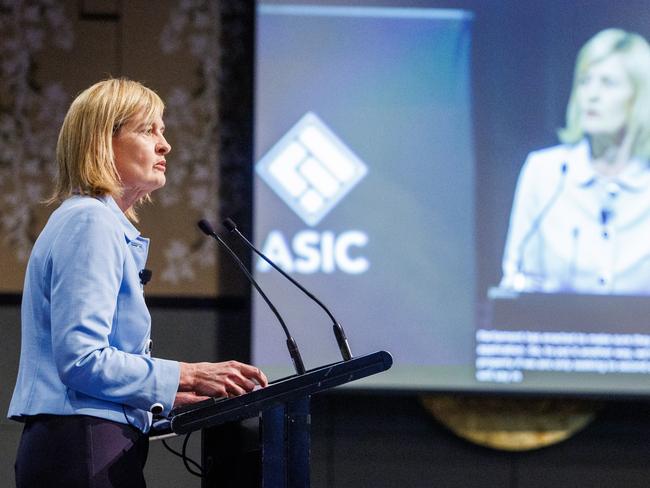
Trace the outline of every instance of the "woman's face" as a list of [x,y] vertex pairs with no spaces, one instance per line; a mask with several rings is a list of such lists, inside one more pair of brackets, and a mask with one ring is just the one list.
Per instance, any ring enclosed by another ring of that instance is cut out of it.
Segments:
[[625,128],[627,124],[634,96],[634,89],[626,71],[620,55],[614,54],[590,66],[578,79],[577,94],[578,105],[580,110],[581,126],[585,133],[592,136],[604,135],[609,136],[619,135]]
[[142,114],[133,118],[120,128],[118,132],[113,136],[113,149],[116,167],[120,177],[125,194],[134,195],[138,198],[163,186],[166,181],[165,175],[166,167],[165,155],[170,152],[171,148],[164,137],[164,124],[161,116],[156,116],[151,124],[145,124]]

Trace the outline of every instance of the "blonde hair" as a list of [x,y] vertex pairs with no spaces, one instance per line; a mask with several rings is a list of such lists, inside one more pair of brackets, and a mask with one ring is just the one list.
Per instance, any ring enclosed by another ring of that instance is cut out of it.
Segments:
[[[138,82],[123,78],[115,79],[111,78],[99,82],[83,91],[72,103],[65,117],[58,139],[56,153],[58,173],[54,192],[48,203],[60,202],[75,194],[94,196],[120,196],[122,192],[121,180],[115,164],[112,142],[113,136],[136,115],[143,115],[145,123],[150,124],[157,116],[161,116],[165,105],[156,93]],[[137,216],[133,207],[124,212],[132,220],[137,221]],[[136,203],[139,204],[150,198],[148,194]]]
[[615,54],[620,55],[627,74],[634,89],[634,99],[626,130],[632,137],[631,155],[650,159],[650,47],[646,41],[641,35],[625,31],[621,29],[610,28],[602,31],[593,36],[581,49],[577,57],[572,89],[567,109],[566,120],[566,127],[558,131],[561,142],[573,144],[581,140],[585,135],[580,122],[580,113],[577,98],[577,89],[580,79],[591,66]]

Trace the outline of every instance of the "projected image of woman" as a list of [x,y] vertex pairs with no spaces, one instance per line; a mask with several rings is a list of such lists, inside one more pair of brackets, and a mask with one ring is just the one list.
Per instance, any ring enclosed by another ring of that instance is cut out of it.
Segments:
[[502,287],[522,291],[634,294],[650,294],[650,47],[642,36],[617,29],[607,29],[597,34],[584,45],[577,58],[572,91],[567,109],[566,126],[559,134],[563,144],[530,153],[518,179],[504,256]]

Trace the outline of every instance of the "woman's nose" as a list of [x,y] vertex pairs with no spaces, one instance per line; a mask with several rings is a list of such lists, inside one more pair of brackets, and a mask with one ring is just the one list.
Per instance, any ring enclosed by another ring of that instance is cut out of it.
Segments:
[[171,146],[164,137],[164,136],[161,135],[156,147],[157,153],[162,154],[164,155],[169,153],[171,150]]
[[585,88],[586,93],[589,100],[593,100],[599,98],[599,97],[601,93],[601,88],[597,83],[591,82]]

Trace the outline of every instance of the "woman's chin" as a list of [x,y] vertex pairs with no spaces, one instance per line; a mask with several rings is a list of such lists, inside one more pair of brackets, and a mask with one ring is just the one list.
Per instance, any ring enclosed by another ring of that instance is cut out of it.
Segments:
[[165,186],[166,182],[166,178],[164,174],[161,174],[156,177],[155,181],[152,181],[148,191],[146,193],[150,193],[161,188]]
[[605,121],[600,122],[594,121],[590,123],[583,123],[582,127],[585,134],[591,138],[598,138],[615,140],[623,135],[625,128],[619,125],[615,126]]

